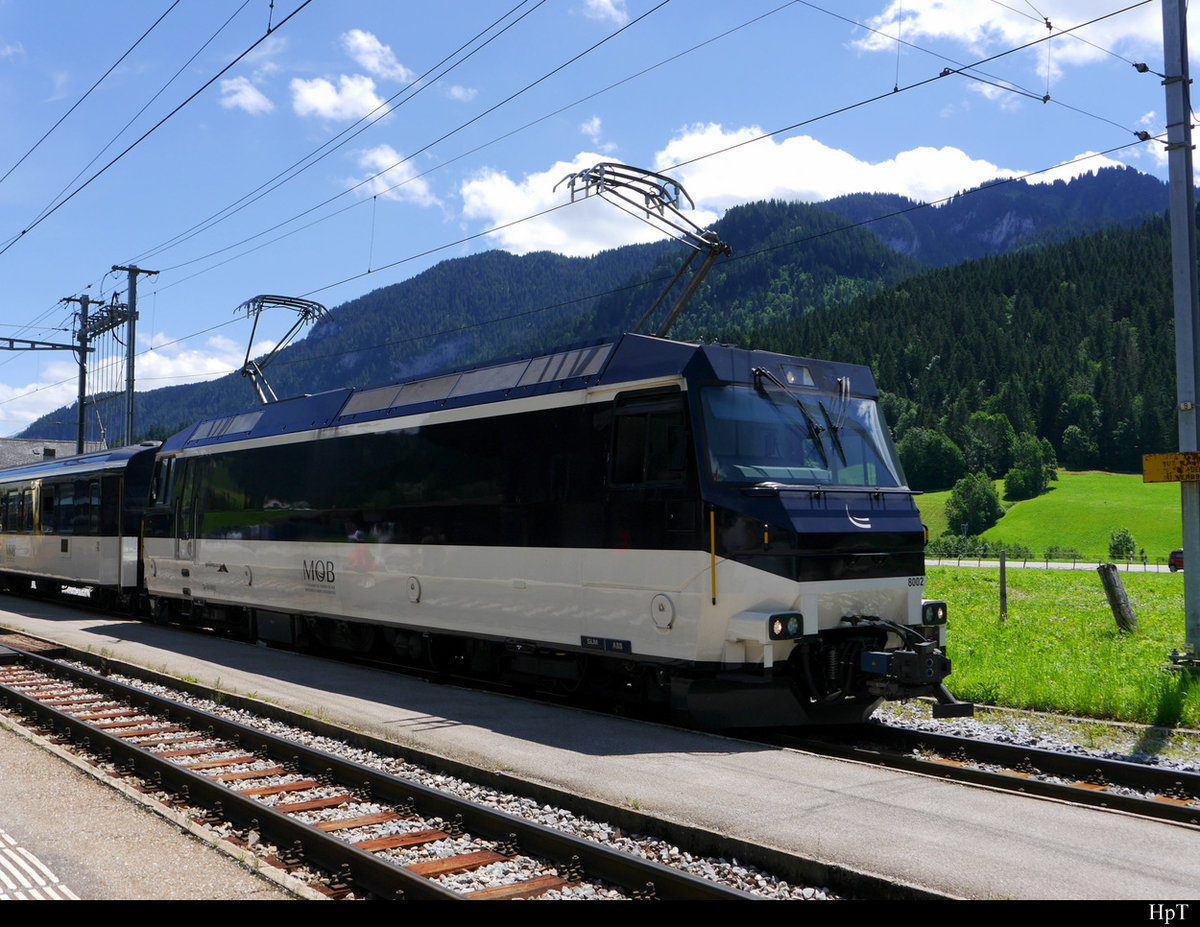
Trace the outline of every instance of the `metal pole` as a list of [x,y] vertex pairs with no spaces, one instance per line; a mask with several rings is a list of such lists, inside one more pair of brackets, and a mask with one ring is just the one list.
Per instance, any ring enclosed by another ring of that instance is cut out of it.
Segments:
[[128,312],[127,335],[126,402],[123,447],[133,443],[134,412],[133,406],[134,402],[136,325],[137,316],[137,267],[130,267],[128,277]]
[[79,347],[78,351],[79,359],[79,370],[78,377],[76,454],[84,453],[85,433],[85,407],[87,372],[87,358],[88,336],[87,331],[88,311],[90,300],[86,293],[80,297]]
[[134,400],[137,308],[137,279],[139,274],[157,275],[158,271],[152,271],[141,269],[134,265],[126,266],[115,266],[111,267],[114,272],[123,271],[127,272],[128,278],[127,360],[126,373],[126,401],[124,435],[123,445],[133,444],[134,426]]
[[[1191,126],[1190,83],[1187,48],[1186,11],[1184,0],[1163,0],[1164,65],[1168,138],[1170,223],[1172,240],[1179,442],[1180,452],[1200,451],[1200,413],[1197,408],[1200,386],[1196,362],[1200,355],[1200,317]],[[1181,482],[1183,546],[1193,567],[1184,571],[1185,648],[1192,660],[1200,658],[1200,482]]]

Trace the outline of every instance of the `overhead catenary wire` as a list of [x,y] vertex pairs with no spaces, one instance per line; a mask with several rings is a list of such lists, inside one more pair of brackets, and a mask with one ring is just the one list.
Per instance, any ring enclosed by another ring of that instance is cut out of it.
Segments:
[[[435,71],[514,14],[532,0],[522,0],[513,7],[378,106],[326,141],[248,193],[180,233],[130,259],[132,263],[147,260],[204,232],[272,192],[310,168],[394,112],[399,107],[442,78],[501,36],[543,5],[548,0],[540,0],[530,9],[439,73],[430,78]],[[410,91],[413,92],[393,108],[396,99]]]
[[[502,316],[373,345],[306,357],[302,360],[276,362],[278,367],[306,364],[354,354],[364,353],[460,333],[489,325],[512,321],[569,306],[646,287],[660,285],[670,278],[662,276]],[[1061,168],[1064,164],[1056,165],[998,180],[986,186],[960,192],[928,202],[915,204],[881,215],[843,225],[750,252],[732,255],[724,261],[746,260],[755,256],[788,247],[796,247],[812,241],[926,208],[933,208],[960,197],[973,195]],[[461,243],[570,206],[565,203],[513,222],[503,224],[468,237],[395,262],[392,266],[452,247]],[[238,319],[232,318],[196,332],[160,343],[135,354],[138,358],[155,351],[199,337],[236,323]],[[1150,141],[1139,139],[1104,151],[1085,154],[1064,163],[1068,165],[1100,157],[1105,157]],[[70,377],[55,382],[40,385],[23,393],[0,400],[0,406],[73,382]],[[142,377],[142,381],[214,378],[213,370],[192,375],[175,375],[163,377]],[[361,273],[302,294],[306,298],[371,274]],[[230,367],[223,374],[237,373],[236,368]],[[389,268],[378,268],[374,273]]]
[[444,141],[458,134],[482,119],[521,96],[641,22],[667,5],[672,0],[661,0],[658,4],[612,32],[605,37],[503,99],[391,165],[282,223],[278,224],[275,229],[291,221],[295,221],[324,206],[369,184],[382,175],[403,165]]
[[[769,138],[844,112],[891,97],[896,93],[921,87],[947,76],[947,72],[943,71],[936,76],[919,81],[889,93],[879,94],[856,103],[827,112],[799,123],[769,132],[763,133],[754,137],[667,167],[663,171],[674,170],[764,139]],[[431,255],[443,250],[462,245],[484,236],[545,215],[555,210],[553,208],[464,237],[434,248],[423,250],[415,254],[354,274],[330,284],[309,291],[304,295],[308,296],[326,291],[366,277]],[[1046,36],[1032,42],[988,57],[981,60],[988,61],[995,60],[1045,41]],[[1144,1],[1094,19],[1070,28],[1077,29],[1143,5],[1149,0]],[[1149,139],[1145,133],[1138,133],[1109,120],[1103,120],[1125,131],[1131,131],[1140,142]],[[963,65],[962,70],[972,69],[975,65]],[[799,0],[803,5],[814,6],[804,0]],[[331,202],[335,197],[325,202]]]
[[[86,188],[136,147],[249,54],[274,32],[268,32],[258,39],[206,82],[104,166],[57,203],[53,208],[43,214],[0,248],[0,256],[6,253],[12,246]],[[282,27],[306,7],[314,0],[301,0],[300,5],[276,26],[275,31]]]
[[[302,218],[371,183],[388,172],[406,163],[444,139],[450,137],[470,122],[434,142],[429,144],[387,168],[372,175],[350,188],[332,196],[296,215],[239,241],[164,269],[168,271],[174,270],[200,262],[232,250],[270,233]],[[907,46],[952,63],[958,66],[956,70],[952,71],[945,69],[936,76],[914,83],[902,88],[896,85],[890,93],[894,94],[919,87],[955,73],[985,83],[989,83],[977,74],[969,73],[978,70],[977,66],[1030,48],[1048,40],[1047,36],[983,59],[972,64],[964,64],[909,42],[902,43]],[[388,188],[384,192],[389,192],[404,184],[418,178],[423,177],[442,166],[467,155],[483,149],[501,139],[506,138],[553,115],[557,114],[572,106],[622,84],[652,69],[684,55],[709,43],[701,43],[687,50],[664,60],[658,64],[638,72],[630,77],[610,85],[556,111],[497,138],[457,157],[434,167],[420,174],[407,178],[403,181]],[[862,101],[815,116],[805,121],[748,139],[727,148],[698,157],[672,166],[672,169],[680,167],[719,153],[765,138],[791,131],[829,117],[841,114],[855,108],[884,99],[891,94],[882,93]],[[771,15],[788,6],[799,4],[805,6],[846,22],[860,25],[839,14],[834,13],[806,0],[790,0],[790,2],[766,12],[760,16],[748,21],[742,25],[738,29]],[[1123,131],[1128,131],[1137,137],[1141,137],[1138,132],[1109,119],[1068,104],[1055,100],[1056,104],[1079,114],[1105,122]],[[1063,30],[1059,34],[1068,34],[1073,30],[1077,30],[1136,8],[1150,2],[1150,0],[1142,0],[1123,9],[1112,12],[1072,27],[1068,30]],[[1020,94],[1036,101],[1045,103],[1047,99],[1031,91],[996,82],[992,85],[1001,89]],[[289,233],[272,239],[267,244],[281,240],[293,233]],[[329,214],[330,218],[340,214],[346,210],[342,209]],[[728,30],[715,38],[723,37],[737,30]],[[259,245],[243,254],[249,254],[261,249]],[[212,267],[221,267],[229,261],[225,259]],[[293,232],[312,227],[313,223],[309,223]],[[193,279],[197,274],[188,275],[184,280]],[[892,40],[896,39],[883,33],[878,33]],[[869,27],[863,27],[872,31],[879,32]],[[168,284],[164,289],[169,287],[178,284]],[[646,15],[655,11],[650,9]]]
[[50,201],[38,216],[39,217],[52,208],[59,198],[76,183],[129,128],[168,88],[191,64],[229,25],[249,4],[252,0],[243,0],[243,2],[189,58],[183,62],[175,72],[145,103],[76,174]]
[[[406,184],[425,177],[440,169],[486,149],[498,143],[655,70],[765,19],[798,2],[798,0],[788,0],[783,4],[745,21],[738,25],[666,58],[513,129],[418,173],[411,175],[381,191],[381,195],[389,193]],[[286,226],[376,180],[403,162],[399,162],[368,177],[364,183],[343,191],[300,213],[234,243],[165,268],[167,272],[191,265],[227,252]],[[348,209],[366,202],[361,200],[264,243],[271,244],[311,227],[318,222],[340,215]],[[166,289],[227,263],[228,259],[161,288]],[[263,244],[244,252],[242,256],[259,251]]]
[[[371,272],[376,272],[387,269],[389,267],[393,267],[407,260],[415,259],[416,257],[428,255],[433,250],[441,250],[439,249],[430,249],[432,250],[423,251],[421,255],[415,256],[397,261],[377,269]],[[318,290],[310,291],[313,292],[320,292],[329,289],[342,283],[352,279],[356,279],[363,276],[362,274],[358,274],[353,277],[349,278],[345,281],[339,281],[333,284],[326,285]],[[484,232],[479,233],[480,235],[484,234],[488,234],[493,231],[516,224],[517,222],[526,220],[516,220],[510,223],[505,223],[504,225],[495,227],[495,229],[487,230]],[[788,127],[784,129],[769,133],[765,133],[761,137],[768,137],[779,134],[780,132],[787,131]],[[460,243],[469,239],[479,237],[479,235],[474,236],[470,236],[466,239],[460,239],[459,241],[446,246],[444,247],[450,247],[454,244]],[[701,157],[707,157],[718,154],[729,149],[727,148],[717,152],[712,152],[707,155]],[[1125,8],[1127,9],[1131,9],[1144,4],[1134,4],[1133,6]],[[189,337],[195,337],[195,335],[191,336],[184,336],[184,338],[176,339],[180,341],[185,340]],[[993,60],[998,57],[1000,57],[1003,55],[997,55],[987,60]],[[700,160],[700,158],[697,158],[685,163],[691,163],[696,160]],[[1121,11],[1115,11],[1117,12],[1107,15],[1115,15]],[[1110,153],[1112,151],[1118,150],[1120,149],[1109,149]],[[582,297],[582,299],[591,298],[589,297]],[[1011,53],[1011,50],[1010,52],[1001,53],[1006,54]],[[944,73],[938,77],[945,76]],[[673,167],[677,167],[681,165],[676,165]],[[922,83],[926,83],[929,81],[921,82]],[[1117,125],[1116,122],[1112,124]],[[1104,16],[1099,18],[1105,18]],[[1082,26],[1087,24],[1081,24]],[[1074,28],[1080,28],[1079,26]],[[1123,129],[1125,127],[1119,127]],[[200,332],[195,334],[201,334]],[[807,5],[812,5],[810,4],[804,4]],[[1129,147],[1127,146],[1121,146],[1124,147]],[[427,336],[421,336],[424,337],[429,337]]]
[[173,0],[169,7],[134,42],[93,84],[4,174],[0,178],[0,185],[60,126],[141,43],[178,5],[181,0]]

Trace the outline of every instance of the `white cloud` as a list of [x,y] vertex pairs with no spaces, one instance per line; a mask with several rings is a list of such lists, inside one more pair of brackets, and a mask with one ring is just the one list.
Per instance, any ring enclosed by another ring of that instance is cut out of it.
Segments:
[[[374,81],[364,75],[339,75],[337,86],[325,78],[316,78],[311,80],[293,79],[290,84],[293,100],[293,108],[297,115],[339,120],[356,120],[370,114],[383,105],[384,101],[376,94]],[[385,111],[380,111],[377,115],[382,116]]]
[[452,85],[447,89],[446,94],[452,99],[459,102],[469,102],[475,99],[478,93],[477,88],[470,88],[457,85]]
[[[902,40],[927,48],[937,42],[949,43],[961,52],[976,57],[1005,48],[1027,44],[1048,35],[1043,15],[1054,29],[1051,60],[1052,76],[1068,66],[1077,66],[1110,57],[1106,49],[1162,54],[1162,23],[1158,4],[1150,4],[1060,36],[1059,32],[1096,19],[1100,11],[1093,0],[1044,0],[1036,5],[1039,16],[1028,3],[1001,4],[987,0],[892,0],[880,14],[864,24],[875,31],[866,34],[854,44],[862,50],[895,53],[897,33]],[[1039,67],[1045,69],[1045,44],[1038,46]]]
[[[151,348],[138,356],[136,363],[139,390],[213,379],[241,369],[246,354],[245,345],[219,335],[210,336],[201,346],[191,346],[185,341],[174,341],[160,331],[150,338]],[[260,357],[274,347],[274,342],[263,341],[254,343],[251,353],[251,357]],[[252,395],[247,388],[247,405],[252,401]]]
[[[369,172],[369,181],[359,189],[366,194],[392,200],[409,202],[419,206],[433,206],[439,203],[425,180],[417,177],[414,167],[389,145],[384,144],[371,149],[359,151],[356,156],[359,167]],[[357,186],[362,182],[361,178],[347,180],[347,186]]]
[[[922,202],[933,202],[998,178],[1019,176],[1022,172],[972,157],[956,147],[918,147],[877,162],[866,161],[804,135],[780,141],[768,138],[752,141],[762,134],[756,126],[730,130],[711,124],[682,129],[655,157],[653,169],[679,180],[696,202],[697,209],[687,217],[701,227],[709,226],[732,205],[772,198],[816,202],[855,192],[897,193]],[[497,246],[519,253],[546,249],[569,255],[586,255],[625,244],[663,239],[662,233],[594,196],[532,220],[517,221],[570,201],[566,188],[553,189],[565,176],[606,160],[603,155],[590,151],[578,154],[572,163],[561,162],[516,181],[497,171],[484,171],[461,187],[464,218],[492,226],[516,223],[494,234]],[[1093,157],[1075,164],[1069,163],[1030,180],[1049,182],[1120,164],[1106,157]],[[725,153],[693,160],[725,148]],[[671,166],[691,162],[675,171]]]
[[70,81],[70,74],[66,71],[53,71],[50,76],[53,88],[47,101],[54,101],[65,98]]
[[0,42],[0,59],[14,57],[24,53],[23,45],[19,42],[15,43]]
[[816,202],[851,192],[891,192],[922,201],[936,200],[997,177],[1016,175],[1016,171],[1004,169],[988,161],[972,158],[959,149],[922,147],[899,153],[888,160],[873,163],[861,160],[847,152],[827,146],[806,135],[778,141],[770,138],[751,141],[763,133],[756,126],[727,130],[715,124],[686,128],[655,156],[656,171],[724,149],[731,149],[672,171],[701,206],[725,208],[738,203],[774,197]]
[[261,42],[248,54],[242,60],[244,64],[252,65],[258,68],[266,68],[271,69],[277,66],[272,59],[282,56],[287,51],[287,40],[277,34],[273,34]]
[[[606,158],[594,152],[582,152],[571,162],[557,162],[546,171],[528,175],[520,182],[514,182],[504,173],[486,170],[462,185],[460,192],[464,201],[463,216],[471,220],[481,220],[489,227],[515,222],[512,226],[495,233],[493,239],[498,246],[517,253],[548,250],[571,256],[583,256],[628,243],[661,240],[661,233],[594,196],[569,203],[570,195],[565,187],[554,188],[565,176],[592,167]],[[559,206],[565,207],[540,218],[517,222],[535,213]]]
[[77,397],[77,380],[78,368],[72,361],[46,363],[39,369],[39,380],[24,385],[14,386],[0,383],[0,433],[15,434],[42,416],[62,407],[74,403]]
[[354,29],[342,35],[341,39],[343,50],[369,73],[378,77],[407,84],[412,83],[416,78],[416,74],[399,62],[396,58],[390,46],[385,45],[373,34],[358,29]]
[[624,25],[631,20],[626,8],[626,0],[584,0],[583,13],[588,18],[605,22],[611,22],[617,25]]
[[[218,335],[210,337],[200,346],[193,346],[160,332],[151,337],[139,336],[138,341],[144,350],[136,358],[137,388],[139,392],[166,386],[213,379],[240,370],[245,356],[245,346]],[[37,381],[19,387],[0,383],[0,433],[11,434],[18,432],[41,417],[76,401],[78,368],[74,361],[53,361],[40,367]],[[254,345],[251,356],[258,357],[274,348],[274,341],[261,341]],[[246,402],[249,407],[253,401],[253,396],[247,388]]]
[[227,109],[240,109],[252,115],[259,115],[273,111],[274,105],[247,77],[238,77],[221,81],[220,86],[221,95],[220,102],[221,106]]
[[1113,167],[1122,167],[1126,165],[1094,152],[1084,152],[1073,159],[1045,172],[1033,175],[1027,178],[1030,183],[1052,183],[1059,180],[1069,181],[1077,177],[1095,173],[1102,168]]
[[610,157],[617,147],[614,143],[601,141],[602,131],[602,122],[599,116],[593,116],[579,127],[580,132],[590,140],[591,144]]

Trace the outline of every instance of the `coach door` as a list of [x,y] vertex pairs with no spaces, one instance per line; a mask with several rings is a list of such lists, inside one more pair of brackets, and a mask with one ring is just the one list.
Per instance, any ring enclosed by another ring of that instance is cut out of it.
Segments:
[[197,510],[195,484],[197,469],[196,461],[189,459],[175,459],[175,471],[172,475],[172,502],[175,530],[175,559],[192,560],[195,556],[195,546]]

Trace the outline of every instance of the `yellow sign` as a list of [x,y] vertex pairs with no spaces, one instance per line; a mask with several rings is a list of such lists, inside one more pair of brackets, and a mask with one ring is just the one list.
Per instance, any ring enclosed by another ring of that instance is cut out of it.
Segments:
[[1143,482],[1200,482],[1200,452],[1175,452],[1173,453],[1143,455]]

